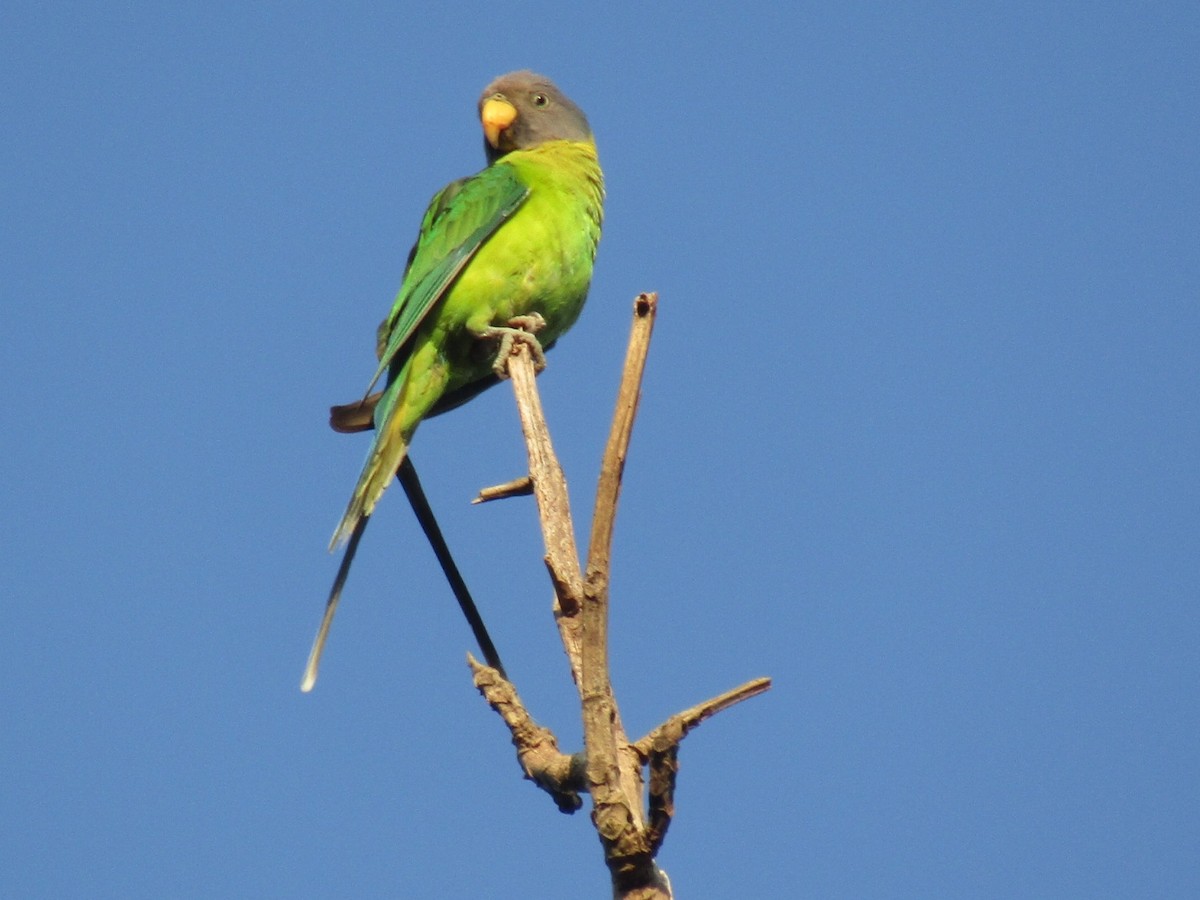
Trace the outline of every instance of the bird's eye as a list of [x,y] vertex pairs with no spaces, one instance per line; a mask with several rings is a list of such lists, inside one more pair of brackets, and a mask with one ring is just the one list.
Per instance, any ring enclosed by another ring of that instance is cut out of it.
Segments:
[[533,104],[538,107],[545,107],[549,105],[549,97],[544,93],[539,92],[534,94],[532,97]]

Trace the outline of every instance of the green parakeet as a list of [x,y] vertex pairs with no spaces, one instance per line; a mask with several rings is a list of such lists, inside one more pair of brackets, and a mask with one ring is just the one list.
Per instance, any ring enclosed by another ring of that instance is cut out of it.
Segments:
[[552,344],[578,319],[588,291],[602,222],[604,187],[593,136],[584,113],[546,77],[520,70],[497,78],[483,92],[478,103],[489,166],[473,176],[452,182],[434,196],[425,214],[397,296],[378,334],[379,363],[372,384],[386,375],[386,386],[373,411],[374,440],[346,510],[335,531],[331,550],[349,539],[346,556],[307,664],[301,689],[310,691],[348,563],[367,521],[404,458],[417,427],[426,417],[456,406],[496,381],[503,362],[496,355],[505,338],[525,338],[532,327],[544,347]]

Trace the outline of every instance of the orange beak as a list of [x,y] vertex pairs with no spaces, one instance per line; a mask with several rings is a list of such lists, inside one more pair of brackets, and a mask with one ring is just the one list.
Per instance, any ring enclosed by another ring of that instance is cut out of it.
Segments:
[[494,148],[499,149],[499,141],[501,133],[510,126],[517,116],[517,110],[510,102],[496,95],[485,102],[481,111],[481,119],[486,140]]

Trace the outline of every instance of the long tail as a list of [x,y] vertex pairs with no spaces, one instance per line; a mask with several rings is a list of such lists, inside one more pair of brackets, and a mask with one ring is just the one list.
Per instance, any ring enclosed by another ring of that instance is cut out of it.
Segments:
[[331,552],[352,537],[358,529],[359,524],[368,518],[406,455],[408,441],[398,434],[394,440],[385,443],[382,439],[373,450],[365,465],[350,501],[334,533],[329,546]]
[[348,541],[336,576],[327,601],[324,615],[309,656],[301,686],[302,691],[309,692],[315,684],[321,655],[357,548],[375,505],[407,454],[408,441],[416,425],[410,426],[407,433],[403,430],[398,416],[391,416],[382,425],[362,471],[349,504],[334,534],[330,547],[331,551],[344,541]]
[[420,422],[436,404],[451,382],[449,367],[436,343],[429,341],[416,348],[382,394],[374,408],[375,438],[347,508],[331,540],[330,549],[334,549],[349,538],[361,518],[370,515],[405,457],[410,442]]
[[409,440],[416,426],[416,421],[406,427],[401,416],[396,415],[396,393],[385,394],[378,408],[376,436],[349,503],[330,543],[331,551],[344,541],[348,541],[326,604],[324,615],[315,638],[300,685],[303,692],[311,691],[316,682],[320,660],[351,565],[373,509],[406,455]]
[[400,466],[397,476],[410,502],[411,507],[435,554],[451,589],[488,665],[507,678],[502,662],[474,600],[455,562],[428,501],[410,456],[406,456]]
[[405,457],[416,423],[408,424],[401,415],[390,415],[381,425],[347,507],[334,533],[330,543],[331,552],[352,536],[360,520],[370,515]]
[[307,661],[300,689],[304,692],[311,691],[316,682],[320,660],[340,597],[359,543],[369,521],[369,516],[365,515],[356,520],[328,598],[324,614]]

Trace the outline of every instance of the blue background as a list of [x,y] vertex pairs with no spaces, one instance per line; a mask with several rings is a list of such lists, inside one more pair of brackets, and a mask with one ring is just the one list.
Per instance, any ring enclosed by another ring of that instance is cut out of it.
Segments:
[[[302,696],[297,682],[336,562],[323,551],[367,446],[326,429],[326,406],[356,398],[374,366],[374,328],[389,306],[425,203],[438,187],[483,165],[475,98],[495,74],[527,66],[549,74],[590,114],[610,188],[606,226],[589,306],[539,381],[584,535],[635,293],[657,289],[662,305],[626,478],[615,552],[612,664],[630,733],[754,676],[773,675],[775,689],[705,724],[683,744],[677,816],[660,859],[681,897],[1188,897],[1200,895],[1199,563],[1200,8],[1191,4],[658,4],[181,4],[8,2],[0,16],[1,289],[3,626],[0,630],[0,894],[7,897],[193,897],[608,896],[599,846],[585,813],[567,819],[519,775],[505,728],[474,692],[463,660],[470,638],[399,490],[389,491],[360,552],[316,692]],[[530,711],[577,748],[579,713],[553,625],[532,502],[468,506],[476,490],[523,472],[523,448],[506,386],[422,428],[413,451],[428,491]]]

